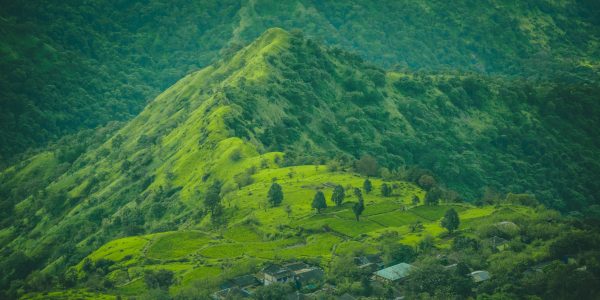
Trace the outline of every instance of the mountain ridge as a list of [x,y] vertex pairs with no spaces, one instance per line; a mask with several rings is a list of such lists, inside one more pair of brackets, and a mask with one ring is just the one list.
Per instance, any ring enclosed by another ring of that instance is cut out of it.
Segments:
[[[597,76],[599,70],[597,45],[600,35],[596,25],[597,5],[594,1],[574,0],[566,2],[546,0],[524,3],[519,2],[489,1],[478,7],[466,0],[449,4],[443,1],[404,1],[375,3],[371,1],[323,2],[309,0],[278,2],[270,0],[244,1],[240,0],[164,3],[160,1],[117,3],[101,0],[84,5],[68,2],[58,5],[50,1],[31,3],[4,2],[1,51],[7,49],[7,54],[0,62],[7,72],[0,77],[2,106],[7,108],[0,119],[0,162],[5,166],[9,159],[83,128],[93,128],[114,121],[128,120],[139,113],[147,103],[190,71],[209,65],[221,55],[233,51],[253,40],[269,27],[300,28],[311,38],[357,52],[366,59],[388,69],[393,66],[400,70],[425,70],[443,72],[450,70],[474,71],[487,74],[524,76],[529,78],[563,76],[589,79]],[[27,39],[18,40],[10,36],[10,32],[23,32]]]
[[[24,164],[6,169],[0,175],[0,192],[10,200],[8,207],[15,211],[5,222],[2,232],[6,252],[23,253],[35,261],[37,266],[63,268],[77,264],[88,254],[114,238],[183,229],[192,227],[209,228],[213,220],[202,201],[214,185],[219,185],[219,194],[225,198],[251,183],[256,172],[274,168],[328,163],[346,170],[357,169],[359,158],[371,155],[384,169],[380,175],[418,182],[422,175],[433,176],[447,187],[446,197],[473,201],[488,193],[535,193],[542,203],[561,209],[578,209],[597,200],[596,185],[588,174],[600,170],[592,152],[575,157],[578,148],[590,142],[584,133],[579,144],[564,144],[557,140],[563,130],[558,127],[547,128],[542,111],[554,114],[569,103],[556,102],[553,108],[537,104],[547,95],[547,88],[507,79],[459,75],[386,72],[355,55],[333,48],[324,47],[296,32],[289,33],[281,29],[270,29],[252,43],[220,61],[186,76],[162,93],[137,116],[119,128],[106,129],[88,148],[75,153],[71,159],[59,159],[71,145],[40,154]],[[225,216],[236,213],[236,208],[226,206]],[[572,123],[576,130],[588,123]],[[18,190],[19,185],[31,187],[26,191]],[[597,117],[584,122],[598,123]],[[566,199],[569,193],[579,198]],[[35,175],[39,181],[29,181]],[[592,106],[588,113],[595,115]]]

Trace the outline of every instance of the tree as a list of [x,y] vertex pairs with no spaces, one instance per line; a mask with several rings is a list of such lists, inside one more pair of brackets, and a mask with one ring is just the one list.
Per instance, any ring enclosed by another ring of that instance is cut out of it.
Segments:
[[247,171],[234,175],[234,180],[239,190],[245,186],[252,184],[253,180],[253,179],[251,175],[252,174]]
[[359,189],[356,189],[355,190],[355,194],[356,194],[358,198],[358,202],[354,204],[352,209],[358,223],[360,216],[364,210],[364,201],[361,194]]
[[253,298],[260,300],[267,300],[284,299],[286,295],[292,291],[291,287],[287,284],[281,283],[274,283],[274,284],[263,286],[258,287],[253,294]]
[[170,285],[174,284],[174,273],[169,270],[161,269],[156,271],[150,270],[146,270],[144,274],[144,280],[146,284],[149,288],[159,288],[164,290],[168,289]]
[[354,188],[353,193],[357,198],[362,199],[362,191],[358,188]]
[[446,228],[449,232],[450,233],[451,233],[459,227],[460,222],[459,217],[456,211],[452,208],[448,210],[447,210],[444,217],[441,222],[442,227]]
[[433,188],[427,192],[424,200],[424,204],[429,205],[438,205],[442,194],[442,190],[436,187]]
[[422,252],[425,253],[434,248],[435,248],[435,245],[433,237],[431,235],[427,235],[418,243],[417,247],[421,253]]
[[411,271],[411,275],[409,276],[405,285],[408,295],[411,299],[418,295],[422,297],[424,293],[436,299],[468,299],[472,292],[473,283],[471,278],[467,276],[460,276],[446,269],[434,259],[430,258],[421,262],[420,266]]
[[340,185],[336,185],[334,189],[333,193],[331,197],[332,202],[333,202],[337,205],[335,206],[340,206],[342,203],[345,197],[345,193],[344,188]]
[[383,183],[381,186],[381,195],[384,197],[389,197],[391,195],[392,191],[391,187],[386,183]]
[[314,197],[312,204],[312,208],[318,209],[317,210],[317,212],[320,213],[321,209],[325,209],[327,206],[326,202],[325,197],[322,191],[317,191]]
[[363,155],[356,163],[356,168],[359,173],[366,176],[375,176],[377,175],[378,167],[377,161],[372,156],[368,155]]
[[426,190],[428,190],[432,188],[437,185],[437,183],[435,179],[431,176],[426,174],[420,177],[417,182],[419,186]]
[[371,181],[367,178],[364,182],[363,184],[363,188],[368,195],[372,189],[372,185]]
[[416,206],[417,205],[420,203],[420,200],[418,196],[414,195],[412,200],[412,204]]
[[216,215],[214,214],[219,211],[218,206],[220,206],[220,202],[221,200],[220,195],[221,185],[220,181],[215,181],[209,188],[206,193],[204,201],[204,205],[206,209],[210,211],[212,215]]
[[268,199],[271,205],[274,207],[278,206],[283,200],[283,193],[282,188],[278,183],[274,182],[273,182],[268,192]]
[[385,243],[383,246],[383,259],[386,265],[390,265],[403,262],[408,263],[412,262],[416,256],[415,249],[414,251],[413,247],[398,243],[390,242],[392,243]]
[[409,225],[410,230],[412,233],[422,231],[424,228],[424,226],[421,221],[417,220],[416,222]]

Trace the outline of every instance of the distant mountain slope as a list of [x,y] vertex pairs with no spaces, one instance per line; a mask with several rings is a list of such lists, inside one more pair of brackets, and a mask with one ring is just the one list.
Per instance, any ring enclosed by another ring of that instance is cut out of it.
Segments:
[[600,19],[597,1],[586,0],[490,1],[311,1],[236,0],[216,1],[112,1],[98,0],[90,2],[68,1],[2,2],[0,38],[0,65],[3,71],[0,75],[0,103],[4,109],[0,113],[0,162],[4,162],[32,146],[38,146],[80,129],[94,127],[112,120],[125,120],[141,111],[147,101],[188,73],[207,65],[221,54],[233,52],[257,37],[269,27],[278,26],[288,30],[299,28],[309,36],[326,43],[355,51],[368,60],[381,66],[427,70],[459,69],[488,73],[552,78],[561,74],[574,74],[587,79],[597,78],[599,58]]
[[[32,260],[35,268],[51,265],[58,268],[78,262],[83,256],[116,237],[185,228],[201,221],[207,214],[201,202],[210,186],[220,180],[224,195],[251,181],[248,177],[258,169],[331,160],[346,167],[365,154],[372,155],[395,176],[407,178],[429,172],[470,201],[477,199],[484,188],[505,192],[533,192],[544,203],[560,209],[577,209],[598,201],[598,185],[593,176],[599,172],[599,145],[593,134],[599,123],[600,114],[592,96],[598,91],[589,86],[537,86],[523,81],[468,75],[388,73],[364,62],[357,56],[335,49],[327,49],[304,37],[277,28],[268,30],[250,45],[214,64],[183,78],[156,98],[136,117],[118,129],[109,128],[87,141],[74,139],[3,171],[0,176],[0,190],[4,215],[1,236],[5,256],[24,255]],[[19,277],[8,271],[3,279],[3,287]],[[573,105],[574,96],[582,106]]]

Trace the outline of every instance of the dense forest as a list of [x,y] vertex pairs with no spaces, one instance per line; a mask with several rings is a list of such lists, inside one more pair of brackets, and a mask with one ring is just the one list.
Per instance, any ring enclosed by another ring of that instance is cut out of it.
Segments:
[[[152,1],[121,1],[1,3],[0,21],[0,106],[0,298],[47,299],[216,299],[305,297],[309,299],[391,299],[402,296],[412,299],[570,299],[596,299],[600,294],[600,227],[600,145],[599,8],[595,1],[393,1],[238,1],[166,2]],[[284,283],[266,284],[272,269],[296,274]],[[385,278],[387,268],[409,269],[402,280]]]
[[592,0],[554,1],[486,1],[483,5],[476,1],[386,1],[375,3],[371,1],[314,1],[229,0],[223,1],[94,1],[83,3],[76,1],[46,1],[24,2],[2,1],[0,39],[1,66],[0,83],[0,100],[3,108],[0,120],[0,162],[6,166],[8,161],[33,146],[40,146],[83,128],[93,128],[113,120],[126,120],[140,112],[147,102],[184,75],[207,65],[222,55],[236,50],[256,38],[267,28],[277,26],[289,30],[298,28],[314,39],[352,51],[384,68],[420,70],[461,70],[562,80],[566,77],[577,82],[581,79],[596,78],[598,73],[598,3]]

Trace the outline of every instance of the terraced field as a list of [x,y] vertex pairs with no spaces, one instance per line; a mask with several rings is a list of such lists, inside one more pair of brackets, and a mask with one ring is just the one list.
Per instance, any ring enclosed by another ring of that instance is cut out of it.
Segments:
[[[223,196],[229,223],[221,227],[215,227],[207,222],[202,222],[189,230],[160,233],[135,237],[127,237],[110,242],[88,256],[92,260],[107,259],[115,262],[107,276],[120,276],[126,278],[123,283],[115,287],[119,294],[134,294],[146,288],[141,277],[145,270],[167,269],[175,272],[178,279],[172,291],[198,280],[223,279],[258,270],[261,264],[267,261],[310,260],[326,268],[334,255],[361,251],[367,253],[379,253],[378,239],[383,233],[397,232],[402,243],[415,246],[426,236],[433,237],[438,247],[447,247],[448,243],[442,234],[445,230],[440,225],[440,220],[448,208],[453,208],[459,213],[462,223],[460,230],[467,232],[474,230],[478,224],[492,218],[507,218],[528,212],[529,208],[511,206],[493,207],[477,207],[467,204],[441,204],[437,206],[411,205],[411,199],[416,196],[423,199],[424,191],[412,184],[404,182],[388,182],[396,188],[390,197],[382,197],[379,190],[382,183],[381,179],[371,178],[374,190],[365,195],[365,212],[357,222],[351,208],[356,196],[348,195],[342,205],[337,207],[329,200],[334,186],[339,183],[348,190],[352,187],[361,187],[365,178],[354,174],[328,171],[325,166],[298,166],[263,170],[253,176],[254,183]],[[267,191],[274,180],[284,188],[284,199],[280,207],[271,207],[266,204]],[[319,214],[310,206],[316,189],[325,192],[329,207]],[[422,231],[412,232],[409,226],[419,221],[425,226]],[[289,216],[285,210],[286,205],[292,210]]]

